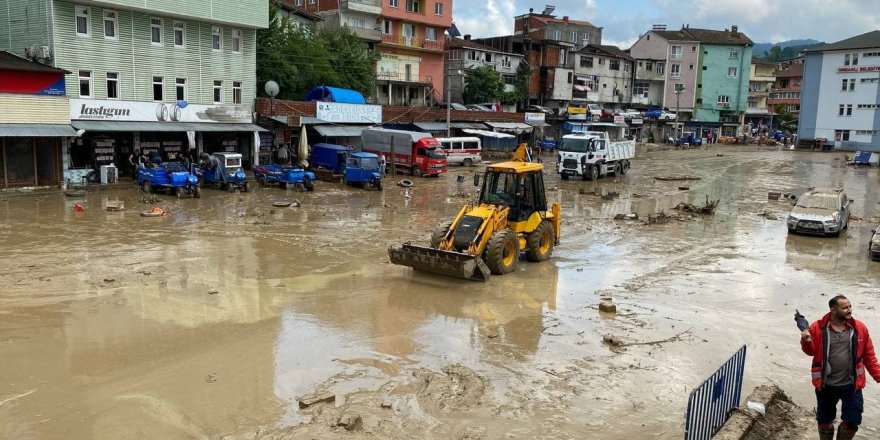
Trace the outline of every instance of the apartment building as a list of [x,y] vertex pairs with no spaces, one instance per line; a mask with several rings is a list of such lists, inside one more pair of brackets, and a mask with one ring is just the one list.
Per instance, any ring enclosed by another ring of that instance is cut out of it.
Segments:
[[758,126],[769,123],[773,109],[767,103],[776,79],[775,74],[776,64],[753,57],[750,68],[749,85],[747,103],[745,114],[746,123],[750,123],[754,126]]
[[488,46],[472,41],[470,35],[465,35],[464,38],[447,38],[446,45],[447,51],[446,68],[448,91],[449,97],[444,96],[444,98],[456,103],[463,103],[463,98],[462,94],[466,83],[465,79],[466,71],[484,66],[490,66],[500,75],[505,84],[505,92],[514,92],[518,69],[523,61],[523,56],[516,54],[503,52]]
[[777,68],[774,73],[774,77],[775,81],[768,99],[768,107],[771,111],[775,111],[779,105],[783,105],[785,110],[796,115],[800,113],[802,88],[804,71],[803,56],[798,59],[785,61],[777,64]]
[[573,53],[569,60],[569,64],[573,68],[575,77],[572,95],[572,103],[599,103],[603,108],[612,109],[620,109],[631,101],[633,80],[634,59],[625,52],[614,46],[590,44]]

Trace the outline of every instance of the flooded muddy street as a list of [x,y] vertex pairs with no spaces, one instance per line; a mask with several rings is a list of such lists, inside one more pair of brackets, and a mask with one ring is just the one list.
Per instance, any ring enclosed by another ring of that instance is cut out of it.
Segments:
[[[452,167],[443,179],[416,179],[411,193],[389,181],[382,192],[322,182],[309,194],[265,187],[244,194],[205,189],[200,200],[162,196],[156,205],[143,205],[131,187],[89,192],[84,199],[59,195],[0,196],[0,377],[0,438],[30,439],[373,438],[493,439],[498,438],[681,439],[688,394],[743,344],[748,348],[744,396],[757,385],[774,382],[806,409],[815,406],[807,356],[800,351],[793,315],[796,307],[812,321],[826,312],[829,297],[842,293],[854,301],[854,315],[880,336],[880,265],[866,254],[871,233],[880,220],[879,170],[847,167],[841,154],[714,146],[709,150],[640,152],[629,174],[593,182],[561,181],[552,169],[544,170],[549,200],[562,202],[562,240],[548,263],[520,262],[517,272],[478,283],[419,272],[389,263],[387,248],[408,241],[424,244],[439,221],[450,220],[475,192],[471,175],[483,169]],[[791,202],[768,200],[767,193],[810,186],[845,188],[857,217],[839,238],[787,235],[785,222]],[[864,438],[880,438],[880,387],[871,380],[865,391]],[[647,225],[649,214],[672,213],[680,201],[700,205],[707,199],[720,201],[714,215],[674,218]],[[152,206],[168,209],[170,216],[144,219],[139,212]],[[597,306],[604,297],[613,298],[618,314],[601,314]],[[108,200],[124,200],[125,212],[104,211]],[[274,208],[272,202],[299,199],[301,207]],[[301,406],[301,398],[315,395],[326,401]],[[641,220],[614,220],[617,214],[637,213]],[[621,340],[621,347],[602,342],[606,334]],[[620,192],[618,198],[599,197],[603,190]],[[85,212],[73,213],[74,203],[84,204]],[[686,175],[695,180],[657,180]]]

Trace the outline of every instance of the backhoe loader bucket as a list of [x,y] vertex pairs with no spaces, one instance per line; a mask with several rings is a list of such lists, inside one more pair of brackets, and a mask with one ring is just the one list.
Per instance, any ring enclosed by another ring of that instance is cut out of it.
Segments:
[[448,251],[404,243],[400,248],[389,248],[389,255],[392,263],[434,273],[478,281],[486,281],[490,274],[490,270],[480,257],[452,251]]

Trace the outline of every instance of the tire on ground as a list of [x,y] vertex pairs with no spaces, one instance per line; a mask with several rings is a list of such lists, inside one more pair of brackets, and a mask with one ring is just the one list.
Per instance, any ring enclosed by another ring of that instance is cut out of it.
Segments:
[[492,274],[500,275],[513,272],[516,268],[519,256],[519,241],[515,233],[507,228],[494,233],[490,239],[486,249],[486,263]]
[[555,233],[553,227],[550,223],[545,221],[540,224],[532,233],[528,234],[526,241],[526,255],[528,260],[534,262],[539,262],[548,260],[552,253],[555,241]]

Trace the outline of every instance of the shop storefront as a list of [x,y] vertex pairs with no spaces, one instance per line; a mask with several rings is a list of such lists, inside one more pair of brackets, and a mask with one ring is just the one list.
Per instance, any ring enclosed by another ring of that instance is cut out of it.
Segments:
[[253,124],[250,106],[209,106],[183,103],[163,103],[70,99],[69,113],[73,127],[81,131],[81,135],[69,149],[69,158],[64,167],[65,178],[72,181],[80,179],[82,175],[101,165],[114,164],[120,169],[120,173],[131,175],[132,171],[127,159],[134,149],[140,149],[143,155],[154,151],[165,161],[179,161],[196,159],[201,152],[209,153],[223,151],[242,153],[244,165],[248,168],[258,163],[257,151],[261,143],[260,133],[267,130]]
[[0,129],[0,189],[57,186],[61,183],[61,148],[76,134],[71,126],[67,109],[68,103],[64,82],[64,70],[29,61],[0,50]]

